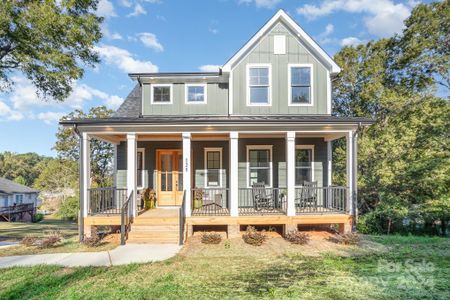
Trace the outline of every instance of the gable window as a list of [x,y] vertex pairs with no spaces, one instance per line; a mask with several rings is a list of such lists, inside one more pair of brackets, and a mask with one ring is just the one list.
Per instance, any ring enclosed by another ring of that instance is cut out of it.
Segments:
[[305,181],[312,182],[314,177],[313,174],[313,168],[312,164],[314,160],[313,156],[314,148],[312,145],[297,145],[295,156],[295,186],[303,186]]
[[205,168],[206,172],[205,181],[205,187],[220,187],[222,182],[221,174],[222,164],[222,148],[205,148]]
[[186,84],[185,97],[185,103],[190,104],[206,104],[207,102],[206,84]]
[[172,85],[170,84],[153,84],[151,90],[151,103],[154,104],[171,104],[172,102]]
[[272,186],[272,146],[259,145],[257,146],[247,146],[247,158],[248,170],[247,168],[248,176],[248,186],[251,187],[255,183],[263,183],[267,186]]
[[136,175],[137,187],[140,188],[144,187],[144,178],[145,154],[145,149],[143,148],[139,148],[137,151],[137,158],[136,156],[137,162],[137,173]]
[[289,97],[290,105],[303,105],[308,106],[312,105],[312,65],[289,65]]
[[256,64],[258,65],[248,65],[247,68],[247,105],[254,106],[258,106],[271,105],[271,70],[270,65]]

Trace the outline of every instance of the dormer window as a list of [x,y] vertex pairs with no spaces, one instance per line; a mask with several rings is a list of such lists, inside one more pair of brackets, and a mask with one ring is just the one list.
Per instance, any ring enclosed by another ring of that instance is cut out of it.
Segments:
[[247,105],[252,106],[271,106],[271,66],[267,64],[251,64],[247,66]]
[[300,64],[302,65],[289,65],[289,72],[288,76],[289,84],[289,104],[295,106],[313,106],[312,99],[312,86],[313,78],[312,74],[313,72],[312,65]]
[[172,85],[170,84],[153,84],[151,88],[151,103],[154,104],[171,104],[172,102]]
[[186,84],[185,95],[185,103],[188,104],[206,104],[207,102],[207,85],[205,84]]

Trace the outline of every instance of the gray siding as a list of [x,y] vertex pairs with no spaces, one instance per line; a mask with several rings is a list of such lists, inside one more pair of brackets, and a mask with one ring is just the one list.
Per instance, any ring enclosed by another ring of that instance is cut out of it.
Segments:
[[143,84],[143,115],[224,115],[228,114],[228,83],[207,83],[207,104],[185,104],[185,83],[173,83],[172,92],[173,91],[173,104],[151,104],[151,84]]
[[[327,70],[313,55],[309,53],[305,45],[300,44],[299,40],[279,21],[274,27],[246,57],[239,62],[232,71],[233,81],[233,114],[256,114],[260,115],[269,114],[327,114]],[[272,106],[266,106],[253,107],[247,106],[246,99],[247,88],[246,77],[246,66],[250,63],[270,63],[272,67]],[[289,101],[288,96],[288,64],[295,63],[307,63],[313,65],[313,100],[314,106],[288,106]],[[286,36],[286,55],[277,55],[273,54],[273,43],[274,35],[282,34]]]

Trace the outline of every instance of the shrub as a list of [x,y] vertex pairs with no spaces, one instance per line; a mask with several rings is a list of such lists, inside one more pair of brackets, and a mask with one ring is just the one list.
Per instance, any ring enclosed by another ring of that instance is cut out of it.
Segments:
[[79,197],[77,196],[73,196],[67,198],[62,201],[58,210],[57,215],[63,219],[68,220],[77,220],[78,218],[79,206]]
[[31,247],[31,246],[35,245],[38,240],[36,237],[32,236],[25,236],[21,241],[20,243],[25,246],[27,247]]
[[42,213],[37,213],[35,214],[34,214],[32,218],[32,222],[35,223],[39,222],[43,220],[44,216]]
[[260,246],[266,241],[267,237],[264,232],[264,231],[259,232],[252,226],[248,226],[245,234],[242,236],[245,243],[255,246]]
[[85,236],[83,239],[82,243],[87,246],[90,247],[96,247],[100,245],[102,240],[98,235],[94,235],[90,237]]
[[360,236],[358,234],[354,233],[347,233],[343,234],[338,234],[333,236],[328,239],[331,241],[339,244],[350,245],[357,245],[361,240]]
[[44,237],[41,241],[40,239],[38,246],[41,248],[49,248],[54,246],[58,243],[61,242],[61,235],[57,232],[52,232]]
[[295,230],[291,230],[293,231],[289,231],[285,236],[285,239],[293,244],[305,245],[306,244],[310,241],[310,237],[309,234]]
[[220,243],[222,238],[220,234],[218,233],[208,233],[206,232],[202,234],[201,238],[201,242],[204,244],[218,244]]

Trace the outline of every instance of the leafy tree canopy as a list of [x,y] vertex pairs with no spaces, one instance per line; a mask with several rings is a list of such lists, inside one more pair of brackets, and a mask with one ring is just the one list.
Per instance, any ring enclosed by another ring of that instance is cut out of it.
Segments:
[[38,155],[39,154],[33,153],[18,154],[11,152],[4,152],[0,154],[0,176],[27,186],[32,186],[34,182],[39,175],[41,170],[37,165],[42,162],[50,160],[50,158]]
[[103,19],[95,15],[98,0],[83,0],[79,1],[67,0],[38,0],[34,1],[12,0],[4,0],[0,6],[0,91],[8,90],[12,83],[11,74],[16,71],[22,72],[36,87],[39,95],[43,98],[51,98],[62,101],[68,96],[71,91],[73,81],[83,76],[83,70],[81,64],[92,66],[99,61],[98,55],[93,50],[93,45],[101,39],[100,25]]

